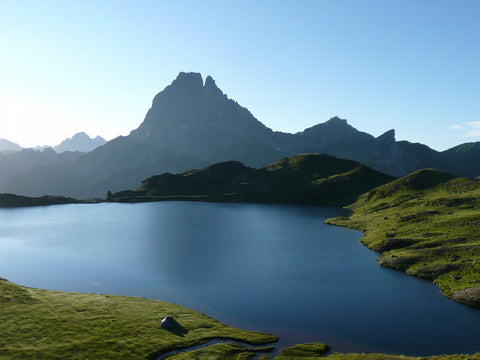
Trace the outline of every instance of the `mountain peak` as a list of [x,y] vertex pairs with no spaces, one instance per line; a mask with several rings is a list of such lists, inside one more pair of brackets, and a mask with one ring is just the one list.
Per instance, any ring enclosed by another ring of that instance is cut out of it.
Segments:
[[175,149],[183,155],[195,154],[198,158],[210,157],[212,153],[221,154],[221,148],[232,148],[237,144],[253,137],[267,138],[271,136],[272,131],[259,122],[249,111],[224,95],[211,76],[207,76],[204,84],[201,74],[181,72],[173,83],[156,95],[150,108],[141,125],[129,135],[137,141],[141,141],[154,146],[157,150],[168,151]]
[[164,100],[171,101],[173,97],[179,99],[196,98],[206,95],[205,94],[212,96],[224,96],[223,92],[219,89],[211,76],[207,76],[204,83],[201,73],[191,72],[180,72],[174,81],[162,91],[155,96],[153,100],[153,106],[157,105]]
[[204,83],[201,73],[191,72],[180,72],[177,77],[172,83],[171,86],[176,87],[185,87],[191,90],[194,89],[199,89],[203,88],[208,89],[219,89],[216,84],[214,79],[209,75],[206,78]]
[[205,87],[209,87],[214,86],[216,87],[216,85],[214,80],[209,74],[206,78],[205,83]]
[[207,76],[204,87],[206,93],[213,95],[220,96],[220,97],[224,96],[223,92],[217,86],[215,82],[211,76]]
[[79,132],[77,133],[70,138],[70,140],[77,139],[90,139],[90,137],[84,132]]
[[339,118],[338,116],[335,116],[329,119],[329,120],[324,123],[329,124],[337,124],[346,125],[348,124],[347,120]]
[[171,84],[167,89],[179,89],[187,91],[200,91],[203,87],[203,81],[201,73],[188,72],[188,73],[184,72],[180,72],[175,80]]
[[106,140],[99,136],[94,137],[96,138],[91,138],[84,132],[78,132],[70,138],[66,139],[52,149],[56,152],[61,153],[67,151],[76,151],[87,152],[91,151],[100,146],[106,143]]
[[377,138],[378,141],[383,142],[396,142],[395,137],[395,130],[393,129],[391,129],[386,132],[378,137]]
[[[327,138],[331,136],[333,131],[339,136],[345,135],[345,132],[359,132],[348,124],[347,120],[340,118],[336,116],[331,118],[327,121],[323,123],[318,124],[304,130],[303,135],[315,135],[324,134]],[[329,135],[324,131],[329,128]]]

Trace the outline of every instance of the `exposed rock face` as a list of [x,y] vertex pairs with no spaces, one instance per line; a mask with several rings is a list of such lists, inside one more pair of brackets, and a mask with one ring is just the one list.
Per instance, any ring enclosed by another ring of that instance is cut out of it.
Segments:
[[[408,173],[412,169],[414,168],[412,161],[414,161],[408,152],[398,146],[395,136],[395,130],[391,129],[375,139],[375,144],[371,150],[370,159],[375,163],[378,168],[386,169],[390,173],[395,176],[401,176]],[[365,160],[369,161],[367,157]]]
[[480,286],[476,286],[478,287],[474,287],[468,288],[453,292],[451,296],[452,299],[459,302],[473,306],[478,307],[480,306]]
[[[207,77],[204,85],[201,75],[196,73],[180,73],[175,81],[163,91],[156,95],[143,123],[135,130],[131,132],[130,137],[136,141],[153,145],[159,151],[168,151],[183,156],[194,156],[201,161],[213,161],[217,154],[229,154],[229,159],[237,157],[235,145],[253,141],[263,144],[271,142],[273,131],[264,126],[246,109],[242,107],[222,93],[211,77]],[[258,165],[256,160],[252,158],[246,163]]]

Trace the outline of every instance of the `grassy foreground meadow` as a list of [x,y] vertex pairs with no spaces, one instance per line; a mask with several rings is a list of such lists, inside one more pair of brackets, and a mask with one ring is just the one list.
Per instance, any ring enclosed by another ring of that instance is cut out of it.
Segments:
[[409,175],[374,189],[363,195],[349,207],[354,211],[350,217],[340,217],[327,220],[328,224],[343,226],[363,231],[364,235],[361,242],[369,248],[382,254],[377,261],[381,266],[404,271],[408,274],[433,281],[444,295],[456,301],[475,307],[480,307],[480,180],[458,177],[451,174],[434,170],[419,170]]
[[[277,336],[242,330],[227,326],[207,316],[174,304],[141,298],[50,291],[23,287],[0,279],[0,359],[155,359],[164,353],[205,343],[213,339],[229,339],[252,345],[261,345],[276,342]],[[161,329],[161,319],[167,315],[172,315],[179,323],[171,329]],[[255,350],[250,346],[244,345],[237,353],[255,354]]]

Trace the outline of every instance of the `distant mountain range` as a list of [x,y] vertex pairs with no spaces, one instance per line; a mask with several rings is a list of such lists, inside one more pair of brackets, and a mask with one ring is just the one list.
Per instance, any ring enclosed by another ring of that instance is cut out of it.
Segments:
[[[69,151],[75,152],[76,151],[85,152],[89,152],[100,146],[105,144],[107,141],[99,136],[94,138],[90,138],[85,132],[79,132],[72,137],[64,140],[58,145],[53,147],[53,150],[58,153]],[[5,139],[0,139],[0,153],[10,153],[17,152],[23,150],[23,149],[20,145]],[[43,151],[44,150],[52,147],[47,145],[43,145],[34,147],[33,150]]]
[[438,152],[425,145],[395,140],[395,132],[391,130],[376,138],[352,127],[346,121],[336,117],[295,134],[276,132],[262,124],[248,110],[226,96],[209,75],[204,81],[199,73],[182,73],[171,84],[155,96],[143,122],[127,136],[118,137],[85,154],[67,152],[59,154],[46,153],[35,154],[25,150],[18,153],[0,156],[0,192],[9,192],[31,196],[47,194],[69,196],[77,198],[105,197],[108,190],[114,192],[126,189],[135,189],[142,180],[165,172],[178,173],[224,161],[237,160],[250,167],[261,167],[286,157],[302,153],[325,153],[341,158],[354,160],[387,174],[398,177],[422,168],[434,168],[451,172],[462,176],[475,177],[480,175],[480,143],[463,144],[443,152]]

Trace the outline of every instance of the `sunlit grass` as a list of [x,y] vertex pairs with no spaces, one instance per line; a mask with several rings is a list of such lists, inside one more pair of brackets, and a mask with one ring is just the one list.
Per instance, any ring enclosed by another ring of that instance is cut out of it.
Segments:
[[[214,338],[227,338],[251,344],[262,345],[276,341],[276,336],[243,330],[227,326],[207,316],[174,304],[141,298],[48,291],[23,287],[1,280],[0,285],[0,359],[141,359],[154,358],[158,355],[176,348],[184,348],[204,343]],[[161,319],[167,315],[174,316],[184,331],[180,332],[165,330],[160,327]]]
[[461,302],[474,306],[480,306],[480,181],[464,178],[457,178],[450,174],[432,170],[421,170],[398,180],[375,189],[361,196],[351,207],[354,211],[350,217],[328,219],[327,223],[357,229],[365,232],[361,242],[373,250],[380,252],[379,264],[386,267],[404,271],[411,275],[431,280],[439,287],[443,294]]

